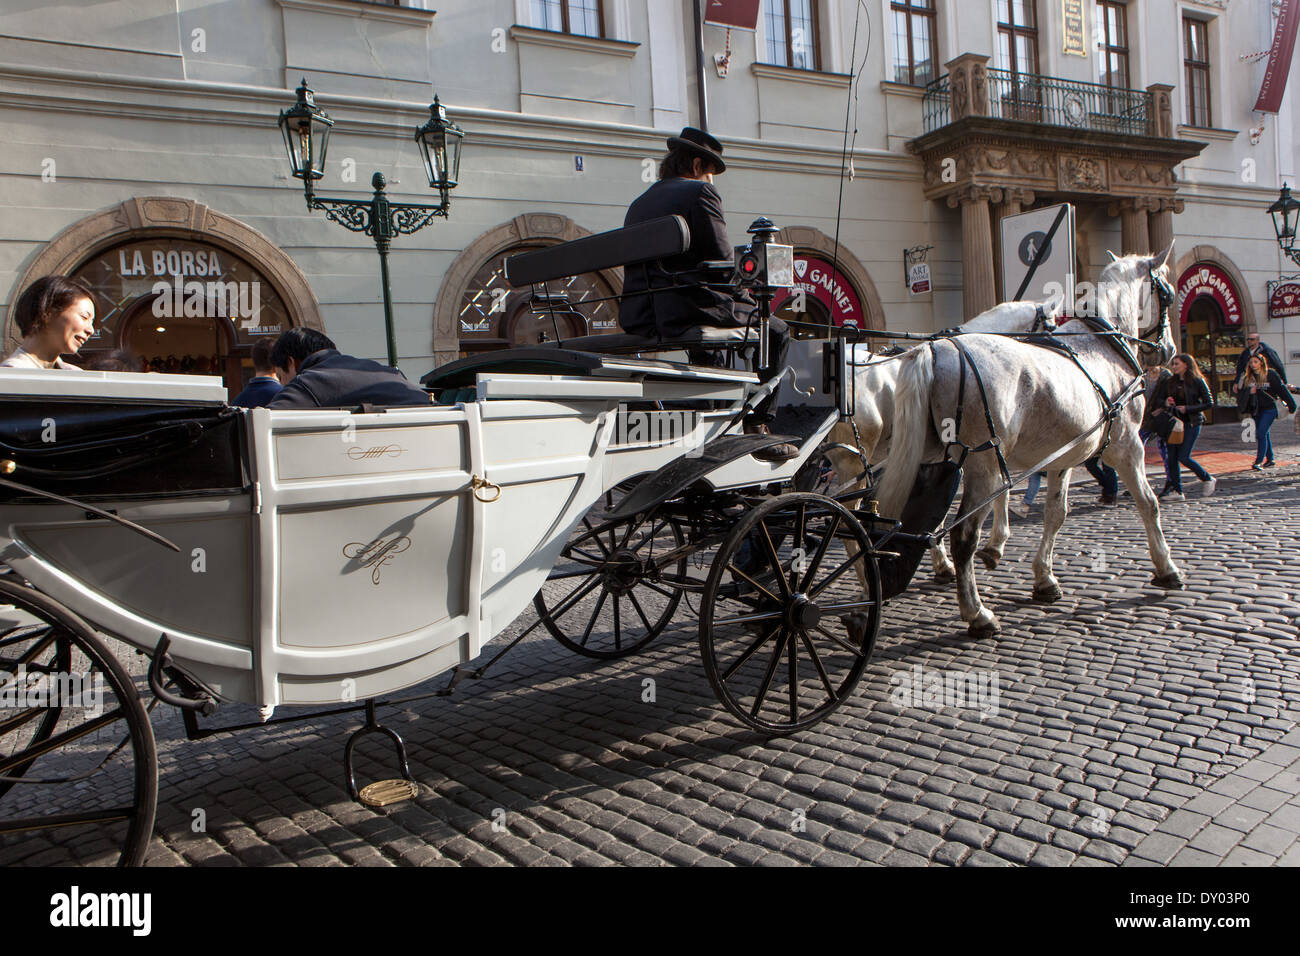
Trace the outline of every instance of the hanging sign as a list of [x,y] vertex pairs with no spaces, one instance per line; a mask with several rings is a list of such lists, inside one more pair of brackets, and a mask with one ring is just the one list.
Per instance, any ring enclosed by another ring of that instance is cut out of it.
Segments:
[[794,262],[795,284],[793,291],[779,293],[773,303],[774,310],[793,305],[801,295],[814,297],[826,307],[835,326],[867,327],[858,295],[848,280],[827,261],[818,257],[797,254]]
[[1177,288],[1177,294],[1180,305],[1180,322],[1185,325],[1193,302],[1204,295],[1213,299],[1223,315],[1225,324],[1236,326],[1242,323],[1242,315],[1239,294],[1229,276],[1220,267],[1207,263],[1200,263],[1192,266],[1180,277]]
[[1254,108],[1258,112],[1278,113],[1286,90],[1288,75],[1297,36],[1297,28],[1300,24],[1300,0],[1281,0],[1281,10],[1259,95]]
[[1068,55],[1087,57],[1086,40],[1086,32],[1083,0],[1062,0],[1063,6],[1063,52]]
[[705,23],[751,31],[756,31],[761,0],[706,0],[704,16]]
[[1283,282],[1275,286],[1270,297],[1268,307],[1268,314],[1270,319],[1300,316],[1300,283],[1294,282]]
[[931,289],[931,282],[930,267],[928,263],[917,263],[909,266],[907,280],[909,295],[919,295],[929,293]]

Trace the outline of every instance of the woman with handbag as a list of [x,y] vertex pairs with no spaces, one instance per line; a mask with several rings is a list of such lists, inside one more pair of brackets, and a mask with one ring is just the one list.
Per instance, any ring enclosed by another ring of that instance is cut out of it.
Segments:
[[1246,369],[1237,383],[1238,406],[1241,411],[1254,419],[1257,453],[1252,469],[1257,470],[1275,465],[1270,433],[1270,428],[1278,416],[1277,400],[1281,400],[1292,414],[1296,411],[1296,402],[1292,399],[1287,386],[1277,371],[1270,368],[1267,360],[1261,352],[1249,357]]
[[1198,463],[1192,459],[1192,452],[1204,420],[1203,412],[1214,404],[1208,387],[1192,356],[1180,352],[1171,362],[1172,375],[1158,383],[1153,394],[1152,406],[1155,410],[1153,421],[1167,444],[1167,484],[1158,496],[1170,500],[1183,500],[1180,466],[1184,465],[1200,479],[1203,497],[1212,495],[1218,482]]

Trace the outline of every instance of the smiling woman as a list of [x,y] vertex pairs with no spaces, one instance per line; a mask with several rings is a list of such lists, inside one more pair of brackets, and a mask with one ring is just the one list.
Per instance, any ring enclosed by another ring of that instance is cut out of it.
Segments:
[[21,294],[14,307],[13,319],[23,337],[20,345],[0,366],[69,369],[78,368],[64,361],[60,356],[76,354],[94,331],[95,306],[89,289],[78,281],[56,275],[37,279]]

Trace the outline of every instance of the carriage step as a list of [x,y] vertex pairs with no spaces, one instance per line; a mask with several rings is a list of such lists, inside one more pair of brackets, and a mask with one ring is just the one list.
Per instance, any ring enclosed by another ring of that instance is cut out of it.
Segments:
[[419,784],[412,780],[397,778],[370,783],[361,789],[357,798],[360,803],[371,808],[380,808],[412,799],[419,795]]

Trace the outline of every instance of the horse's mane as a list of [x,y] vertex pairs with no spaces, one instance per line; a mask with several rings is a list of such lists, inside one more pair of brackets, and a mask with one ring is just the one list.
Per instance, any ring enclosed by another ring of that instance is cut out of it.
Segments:
[[1098,315],[1123,332],[1134,336],[1138,331],[1138,316],[1141,306],[1138,290],[1142,287],[1139,278],[1139,264],[1148,257],[1131,255],[1113,261],[1103,269],[1097,288],[1096,303]]

